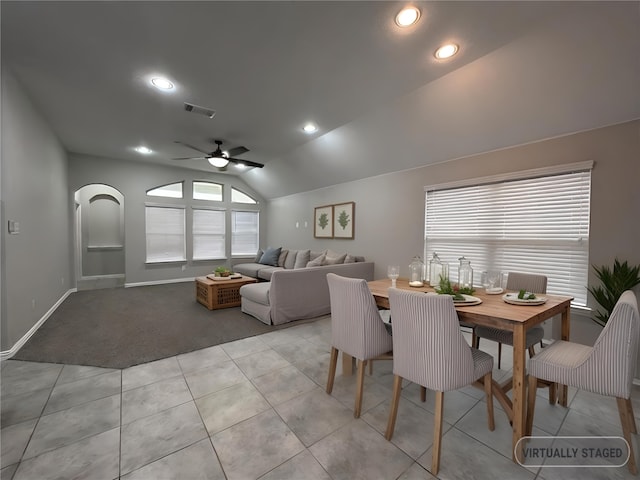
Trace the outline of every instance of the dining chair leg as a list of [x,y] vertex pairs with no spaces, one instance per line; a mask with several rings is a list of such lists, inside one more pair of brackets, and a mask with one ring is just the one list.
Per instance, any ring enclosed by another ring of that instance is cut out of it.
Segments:
[[472,347],[477,348],[479,347],[475,345],[479,345],[479,336],[478,338],[475,332],[475,327],[472,331],[472,341],[471,343]]
[[538,381],[536,377],[529,375],[528,388],[527,410],[526,413],[526,427],[524,432],[526,436],[531,436],[532,432],[533,420],[535,408],[535,404],[537,392],[537,385]]
[[637,475],[637,467],[635,461],[634,449],[632,441],[631,432],[633,428],[632,425],[636,421],[629,418],[629,409],[627,403],[627,399],[616,397],[623,433],[623,435],[629,446],[629,458],[627,464],[629,470],[633,475]]
[[554,381],[549,384],[549,402],[551,405],[555,405],[557,397],[557,385]]
[[333,387],[334,382],[338,356],[338,349],[332,346],[331,352],[329,370],[326,391],[329,394],[331,394]]
[[495,431],[494,410],[493,400],[492,381],[492,373],[490,372],[484,376],[484,388],[486,396],[487,407],[488,421],[488,426],[490,431]]
[[502,346],[502,344],[500,343],[498,343],[498,369],[502,368],[501,367]]
[[398,375],[394,375],[393,390],[389,416],[388,421],[385,437],[387,440],[391,440],[394,431],[398,407],[401,392],[402,382],[402,377]]
[[434,435],[432,457],[432,464],[431,475],[437,476],[439,469],[441,453],[441,448],[443,416],[443,408],[444,392],[438,390],[436,393]]
[[629,418],[631,419],[631,433],[638,434],[637,429],[635,417],[631,400],[630,398],[625,400],[629,414]]
[[420,398],[421,402],[426,402],[426,387],[422,386],[420,386]]
[[535,356],[535,349],[533,345],[528,348],[529,358]]
[[359,418],[361,413],[363,391],[364,377],[365,375],[366,361],[361,360],[357,360],[357,383],[355,403],[354,414],[354,418]]

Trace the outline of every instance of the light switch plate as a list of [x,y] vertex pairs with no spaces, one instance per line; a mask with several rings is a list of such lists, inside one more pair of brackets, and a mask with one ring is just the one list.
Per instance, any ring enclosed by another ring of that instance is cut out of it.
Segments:
[[19,230],[20,226],[18,221],[8,221],[8,233],[14,235],[15,235],[19,234]]

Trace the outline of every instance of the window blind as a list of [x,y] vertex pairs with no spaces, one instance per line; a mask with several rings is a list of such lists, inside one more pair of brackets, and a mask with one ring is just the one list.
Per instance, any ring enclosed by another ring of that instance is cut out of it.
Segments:
[[232,255],[255,255],[259,248],[259,212],[251,211],[232,211],[232,226],[231,230],[232,238],[232,243],[231,247]]
[[193,237],[193,260],[216,259],[225,258],[225,210],[193,209],[193,223],[192,227]]
[[185,247],[185,209],[181,207],[171,207],[145,206],[145,213],[146,245],[146,261],[149,263],[157,262],[180,261],[186,260]]
[[470,260],[474,273],[474,284],[479,285],[481,271],[491,269],[547,275],[548,279],[548,293],[574,296],[574,304],[586,306],[587,292],[590,197],[591,169],[587,170],[453,188],[427,190],[425,212],[425,252],[426,264],[436,251],[443,262],[449,262],[450,280],[457,282],[459,258],[463,256]]

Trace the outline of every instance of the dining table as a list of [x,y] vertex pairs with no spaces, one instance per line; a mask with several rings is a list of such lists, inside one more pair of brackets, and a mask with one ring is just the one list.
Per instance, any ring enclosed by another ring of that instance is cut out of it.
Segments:
[[[568,341],[570,334],[570,307],[573,297],[569,296],[543,294],[539,296],[546,298],[545,303],[518,305],[507,303],[503,297],[504,292],[497,294],[489,294],[483,289],[477,289],[472,295],[482,302],[472,305],[454,305],[460,321],[469,324],[492,327],[513,332],[513,369],[511,378],[501,383],[493,380],[493,392],[512,424],[513,458],[516,462],[516,448],[520,439],[525,435],[526,401],[526,331],[557,315],[561,315],[561,339]],[[391,280],[387,279],[369,281],[368,285],[378,307],[382,309],[390,309],[388,291],[391,286]],[[436,291],[427,284],[417,287],[409,286],[409,280],[398,278],[395,288],[427,293]],[[343,375],[351,375],[353,371],[353,358],[343,353],[342,357],[343,367]],[[558,386],[558,401],[562,406],[567,406],[567,386]],[[506,394],[513,389],[512,399]]]

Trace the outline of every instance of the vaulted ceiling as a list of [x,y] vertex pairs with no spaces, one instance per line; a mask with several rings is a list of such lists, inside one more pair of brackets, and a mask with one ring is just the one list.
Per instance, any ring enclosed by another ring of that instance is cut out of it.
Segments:
[[[1,1],[2,64],[16,76],[69,152],[109,158],[165,164],[206,171],[218,171],[204,160],[171,160],[200,154],[175,141],[214,151],[213,139],[223,140],[227,149],[243,145],[251,150],[240,157],[266,166],[241,172],[229,167],[226,174],[238,174],[267,199],[620,122],[640,118],[640,2],[411,2],[422,10],[418,24],[402,30],[393,21],[403,2],[372,1],[226,2],[221,1],[179,2],[15,2]],[[458,55],[444,61],[433,58],[434,49],[448,41],[461,46]],[[160,74],[170,77],[176,88],[168,94],[149,87],[149,77]],[[184,110],[184,102],[216,110],[213,118]],[[319,130],[310,136],[301,130],[306,121],[317,123]],[[142,144],[154,151],[142,156],[133,149]]]

